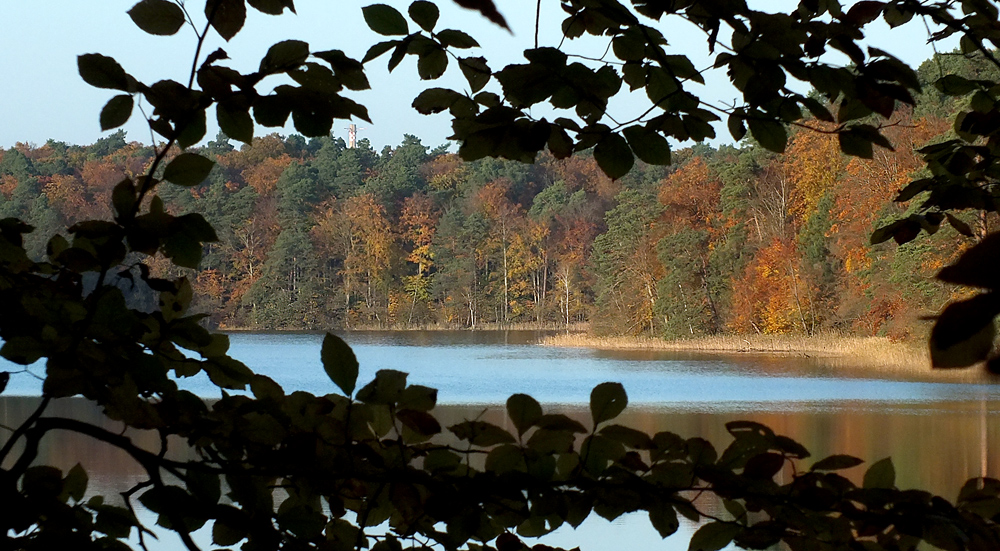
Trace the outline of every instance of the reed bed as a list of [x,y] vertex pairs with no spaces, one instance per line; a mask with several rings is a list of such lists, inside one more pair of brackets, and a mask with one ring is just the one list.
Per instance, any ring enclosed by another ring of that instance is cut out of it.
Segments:
[[905,379],[962,382],[995,382],[999,379],[990,376],[981,366],[967,369],[932,370],[927,348],[916,343],[896,342],[884,337],[858,337],[827,334],[812,336],[780,335],[721,335],[669,340],[650,337],[607,337],[588,335],[583,332],[546,336],[540,343],[547,346],[590,348],[616,350],[670,351],[713,354],[748,354],[787,355],[814,358],[823,365],[852,372],[856,375]]

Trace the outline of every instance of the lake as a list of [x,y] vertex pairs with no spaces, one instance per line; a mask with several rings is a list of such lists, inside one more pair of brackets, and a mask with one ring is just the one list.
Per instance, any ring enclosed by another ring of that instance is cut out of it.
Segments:
[[[511,393],[529,392],[550,409],[584,417],[592,386],[605,381],[620,381],[628,392],[630,405],[621,422],[649,432],[669,430],[686,437],[703,436],[721,448],[730,441],[723,424],[734,419],[753,419],[803,443],[817,459],[833,453],[847,453],[872,461],[891,455],[896,463],[898,487],[923,488],[954,500],[960,485],[971,476],[1000,476],[1000,415],[1000,385],[905,382],[846,376],[815,358],[615,351],[544,347],[536,345],[539,334],[532,332],[359,332],[344,335],[361,361],[360,386],[379,369],[389,368],[409,372],[409,382],[439,389],[440,414],[446,425],[486,413],[485,419],[504,425],[502,405]],[[289,389],[323,394],[337,391],[322,370],[319,355],[321,334],[236,334],[231,335],[231,354]],[[139,472],[132,462],[80,437],[62,437],[45,445],[39,458],[66,469],[81,460],[92,473],[92,485],[102,492],[121,492]],[[611,524],[599,519],[589,520],[580,531],[562,530],[546,543],[571,547],[585,541],[584,550],[619,546],[624,533],[634,544],[684,550],[694,526],[686,525],[664,544],[642,518],[627,517]],[[27,415],[40,392],[40,381],[25,374],[15,374],[0,401],[0,422],[8,426]],[[53,413],[102,422],[99,412],[81,400],[63,400],[54,405]],[[183,380],[182,386],[207,398],[219,392],[201,377]],[[845,473],[859,480],[864,466]],[[175,544],[166,541],[159,548],[171,549]]]

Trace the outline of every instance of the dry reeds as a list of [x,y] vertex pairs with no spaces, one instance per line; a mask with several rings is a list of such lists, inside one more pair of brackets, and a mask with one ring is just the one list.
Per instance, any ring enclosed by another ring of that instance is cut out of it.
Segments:
[[650,337],[607,337],[593,336],[582,333],[572,333],[549,336],[543,339],[540,344],[550,346],[591,348],[613,350],[631,350],[696,352],[716,354],[749,354],[794,355],[818,359],[824,365],[868,376],[959,382],[984,382],[990,380],[984,369],[932,370],[928,351],[925,347],[910,343],[895,342],[883,337],[858,337],[827,334],[812,336],[790,335],[718,335],[669,340]]

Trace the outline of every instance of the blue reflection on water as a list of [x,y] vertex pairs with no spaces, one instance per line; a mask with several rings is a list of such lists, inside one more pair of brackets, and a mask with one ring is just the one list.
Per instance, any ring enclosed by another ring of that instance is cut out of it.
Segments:
[[[359,386],[372,378],[378,369],[396,369],[409,373],[409,382],[437,388],[441,404],[502,404],[511,393],[525,392],[549,404],[586,404],[592,387],[604,381],[619,381],[625,386],[631,403],[688,411],[730,411],[800,409],[811,407],[835,408],[837,403],[868,404],[909,404],[990,399],[1000,399],[1000,386],[896,381],[839,377],[804,358],[748,358],[595,351],[588,349],[543,347],[534,345],[536,334],[529,332],[363,332],[345,334],[361,364]],[[230,353],[259,373],[277,380],[286,390],[303,390],[319,394],[338,392],[323,371],[320,361],[321,334],[262,334],[232,333]],[[5,395],[38,395],[42,386],[38,380],[23,374],[12,377]],[[180,385],[204,397],[217,396],[218,390],[202,375],[182,380]],[[34,372],[44,374],[44,368],[35,365]]]

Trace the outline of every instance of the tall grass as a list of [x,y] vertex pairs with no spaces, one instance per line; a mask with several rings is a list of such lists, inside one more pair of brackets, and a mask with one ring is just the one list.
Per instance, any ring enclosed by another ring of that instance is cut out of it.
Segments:
[[895,342],[883,337],[858,337],[827,334],[812,336],[780,335],[721,335],[669,340],[650,337],[607,337],[593,336],[582,333],[571,333],[550,336],[543,339],[540,344],[549,346],[628,350],[699,352],[715,354],[761,354],[788,355],[817,358],[825,365],[863,375],[909,379],[967,382],[982,382],[991,380],[982,368],[943,370],[932,370],[927,348],[913,343]]

